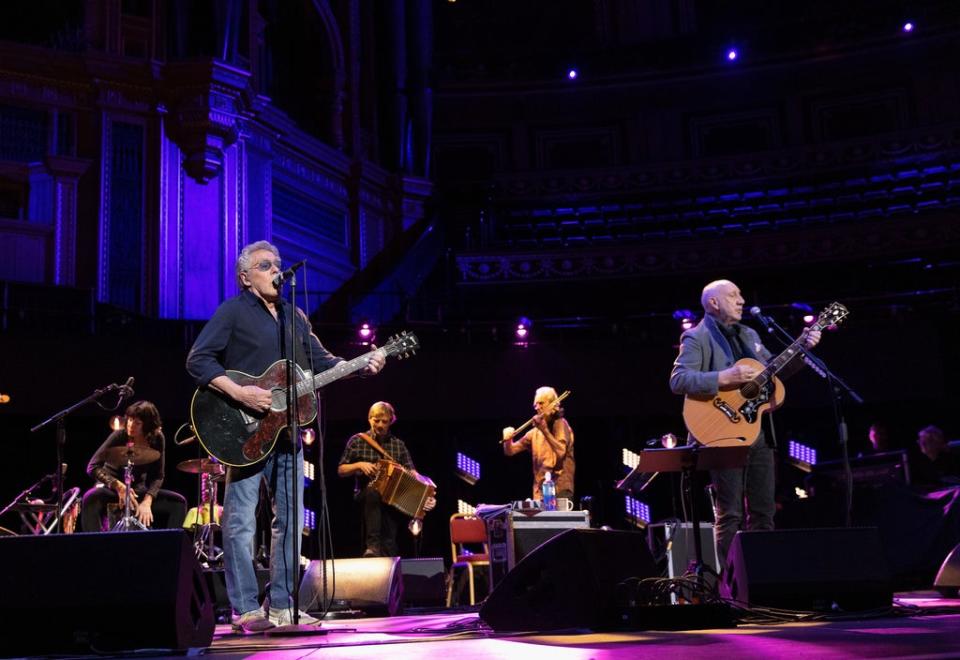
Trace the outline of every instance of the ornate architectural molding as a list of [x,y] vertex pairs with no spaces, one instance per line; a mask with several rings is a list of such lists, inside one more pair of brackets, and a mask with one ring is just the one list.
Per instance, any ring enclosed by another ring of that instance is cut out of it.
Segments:
[[177,62],[165,66],[162,95],[169,113],[167,127],[168,133],[184,153],[184,167],[191,177],[205,184],[222,172],[225,150],[236,141],[242,125],[249,117],[252,104],[252,92],[249,85],[250,73],[215,60],[197,62]]

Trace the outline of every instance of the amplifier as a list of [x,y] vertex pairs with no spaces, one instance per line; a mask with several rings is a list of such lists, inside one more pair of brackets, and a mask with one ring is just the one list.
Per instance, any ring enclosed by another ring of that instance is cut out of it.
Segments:
[[568,529],[586,529],[590,527],[590,511],[549,511],[535,510],[528,513],[504,508],[503,513],[492,517],[485,517],[490,555],[490,564],[489,577],[491,591],[521,559],[550,539]]

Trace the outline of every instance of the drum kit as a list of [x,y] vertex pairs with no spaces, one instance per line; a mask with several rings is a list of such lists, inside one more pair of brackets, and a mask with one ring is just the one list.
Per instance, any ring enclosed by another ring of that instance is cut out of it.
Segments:
[[198,490],[198,506],[189,510],[184,522],[184,528],[194,530],[194,545],[197,559],[209,566],[222,560],[223,550],[215,545],[215,533],[219,529],[222,507],[217,504],[217,484],[225,478],[225,465],[212,458],[197,458],[183,461],[177,465],[177,469],[187,473],[199,475]]
[[113,447],[106,450],[104,454],[105,462],[114,465],[124,465],[124,474],[123,481],[125,486],[124,490],[123,515],[114,527],[114,531],[129,531],[133,529],[147,530],[147,528],[134,514],[132,496],[133,492],[132,485],[133,466],[152,463],[160,459],[160,452],[152,448],[137,446],[130,442],[123,446]]

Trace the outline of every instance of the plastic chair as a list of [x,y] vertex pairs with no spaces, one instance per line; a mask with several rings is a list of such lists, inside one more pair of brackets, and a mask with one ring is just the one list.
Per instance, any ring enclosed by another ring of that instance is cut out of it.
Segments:
[[[489,567],[489,550],[487,539],[486,527],[483,520],[473,515],[456,513],[450,517],[450,531],[452,562],[446,602],[447,607],[451,606],[457,569],[466,569],[469,583],[469,605],[474,605],[476,601],[475,578],[474,568],[481,566]],[[483,549],[481,553],[473,553],[466,545],[481,545]]]

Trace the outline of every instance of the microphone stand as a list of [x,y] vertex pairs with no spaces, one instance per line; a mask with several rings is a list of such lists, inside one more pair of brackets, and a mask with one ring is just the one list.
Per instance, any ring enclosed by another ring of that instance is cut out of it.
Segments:
[[[55,482],[58,495],[58,507],[56,511],[56,533],[61,533],[61,524],[63,501],[63,455],[66,442],[66,434],[64,418],[71,413],[90,402],[95,401],[108,392],[118,391],[122,388],[116,384],[112,384],[103,388],[94,390],[90,395],[70,406],[56,413],[51,417],[30,429],[31,432],[36,432],[52,423],[56,423],[56,448],[57,468],[55,472]],[[117,408],[120,401],[118,398]]]
[[273,634],[293,635],[302,634],[321,634],[317,628],[310,626],[301,626],[299,622],[299,541],[302,534],[302,522],[298,518],[301,479],[297,477],[302,469],[302,459],[298,460],[299,438],[299,415],[296,377],[297,373],[296,359],[297,347],[296,277],[293,272],[297,266],[291,269],[289,277],[291,309],[289,320],[284,313],[285,323],[289,325],[290,349],[286,349],[287,331],[283,332],[282,346],[287,370],[286,395],[287,403],[287,426],[293,450],[291,461],[292,465],[291,478],[290,515],[287,526],[287,533],[292,534],[290,568],[293,573],[292,598],[292,625],[282,626],[283,630]]
[[[844,393],[853,401],[861,406],[865,400],[841,378],[830,370],[822,360],[810,352],[807,348],[800,344],[799,346],[803,361],[819,376],[828,381],[831,392],[832,405],[836,423],[845,483],[844,494],[844,521],[846,527],[851,527],[852,520],[853,479],[849,461],[848,428],[843,412],[842,403]],[[781,335],[777,339],[781,341],[786,341],[787,345],[793,342],[793,337],[770,316],[758,317],[772,336],[775,331]]]

